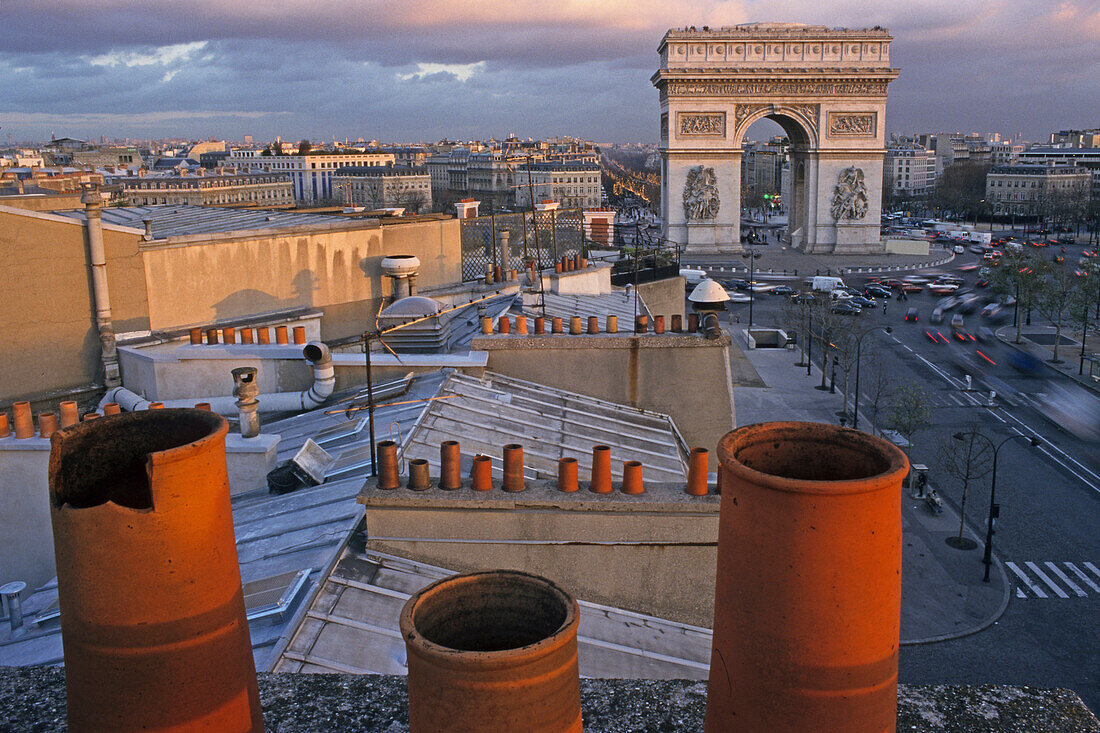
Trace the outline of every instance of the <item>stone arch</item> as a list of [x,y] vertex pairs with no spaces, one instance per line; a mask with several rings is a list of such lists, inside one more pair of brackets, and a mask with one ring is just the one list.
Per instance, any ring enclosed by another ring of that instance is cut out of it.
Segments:
[[[740,252],[740,182],[745,132],[756,121],[767,117],[780,125],[788,137],[791,174],[782,183],[790,215],[788,230],[791,245],[810,252],[865,253],[883,251],[879,228],[887,87],[899,72],[889,66],[890,32],[879,27],[857,30],[795,24],[748,24],[723,28],[688,28],[668,30],[660,45],[661,66],[652,79],[660,95],[663,236],[690,252]],[[860,206],[844,206],[854,200]]]
[[[762,119],[768,119],[779,124],[786,134],[791,145],[803,148],[818,148],[818,133],[817,118],[819,111],[819,105],[798,105],[762,104],[760,105],[739,105],[735,110],[735,128],[731,137],[731,141],[734,147],[740,148],[744,141],[744,136],[754,123]],[[746,107],[757,107],[742,114],[741,110]]]

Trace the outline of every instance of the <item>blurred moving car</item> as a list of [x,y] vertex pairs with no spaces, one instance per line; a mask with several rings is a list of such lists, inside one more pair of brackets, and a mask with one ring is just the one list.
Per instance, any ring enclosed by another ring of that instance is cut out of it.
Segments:
[[942,323],[944,316],[944,311],[942,307],[938,307],[933,309],[930,315],[930,322],[934,324]]
[[846,300],[837,300],[831,307],[831,311],[836,314],[845,315],[858,315],[861,313],[861,309],[857,306],[850,303]]
[[914,307],[910,307],[907,311],[904,318],[905,322],[917,322],[919,314],[918,309]]

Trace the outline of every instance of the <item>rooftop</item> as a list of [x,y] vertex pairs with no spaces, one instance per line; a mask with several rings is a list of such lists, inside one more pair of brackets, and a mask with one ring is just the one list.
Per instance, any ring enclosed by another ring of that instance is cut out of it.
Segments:
[[[161,239],[170,237],[220,233],[243,230],[261,230],[300,227],[304,226],[342,228],[353,228],[365,226],[363,221],[349,220],[339,216],[268,210],[243,210],[185,205],[160,205],[141,207],[106,207],[102,209],[103,223],[143,230],[146,218],[152,222],[152,233],[154,238]],[[83,221],[86,217],[83,210],[59,211],[53,213]]]

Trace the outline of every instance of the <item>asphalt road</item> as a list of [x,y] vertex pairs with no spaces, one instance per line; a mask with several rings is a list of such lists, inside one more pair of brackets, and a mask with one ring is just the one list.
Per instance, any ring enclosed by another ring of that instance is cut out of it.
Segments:
[[[910,296],[907,302],[890,301],[886,315],[879,306],[856,317],[866,325],[892,326],[893,333],[876,332],[863,339],[861,377],[861,415],[867,419],[875,370],[883,370],[893,385],[919,384],[929,396],[934,425],[913,437],[912,461],[930,466],[930,481],[957,510],[963,497],[960,483],[937,469],[939,451],[955,432],[977,428],[997,443],[1011,435],[1036,436],[1043,442],[1036,448],[1023,439],[1010,440],[999,452],[996,499],[1001,508],[994,538],[994,552],[1005,562],[1015,588],[1007,611],[994,626],[966,638],[901,649],[900,681],[916,683],[1017,684],[1074,689],[1094,711],[1100,710],[1100,528],[1100,445],[1061,429],[1065,420],[1044,405],[1054,388],[1080,388],[1054,371],[1036,376],[1018,372],[1007,364],[1010,347],[997,343],[933,343],[924,331],[938,331],[950,339],[950,325],[926,322],[938,296],[924,293]],[[965,511],[966,520],[983,538],[989,509],[989,479],[989,475],[971,484]],[[781,296],[758,295],[753,306],[756,325],[783,325]],[[908,306],[918,307],[921,319],[915,324],[902,320]],[[744,324],[749,320],[747,303],[731,307]],[[974,556],[973,573],[983,573],[980,548],[969,552]],[[952,262],[951,271],[976,259],[969,253]],[[986,325],[976,312],[966,318],[970,328]],[[990,387],[999,388],[992,409],[987,398]],[[861,285],[867,277],[848,276],[848,284]],[[964,373],[971,373],[971,390],[967,392]],[[971,287],[976,276],[971,272],[963,275]],[[1066,255],[1078,256],[1079,245]],[[980,349],[988,360],[973,353]],[[842,399],[838,388],[837,409]]]

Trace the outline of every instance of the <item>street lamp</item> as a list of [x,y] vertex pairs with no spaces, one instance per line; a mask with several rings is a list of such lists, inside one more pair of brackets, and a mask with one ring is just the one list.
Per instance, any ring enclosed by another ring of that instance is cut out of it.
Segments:
[[749,322],[748,327],[751,329],[753,325],[753,311],[755,291],[754,284],[754,261],[760,258],[762,254],[750,248],[748,251],[742,252],[741,256],[749,261],[749,292],[750,296],[749,307]]
[[881,330],[888,334],[892,333],[892,327],[888,326],[884,327],[876,327],[863,333],[857,340],[856,362],[855,385],[855,391],[853,415],[853,428],[858,429],[858,412],[860,391],[859,393],[860,357],[862,340],[870,333]]
[[988,583],[990,579],[990,568],[992,561],[992,549],[993,523],[995,518],[999,516],[999,506],[995,502],[995,497],[998,453],[1001,447],[1011,440],[1018,438],[1025,438],[1029,440],[1030,445],[1034,447],[1040,445],[1040,440],[1033,436],[1029,438],[1021,433],[1008,436],[998,444],[994,445],[993,441],[982,433],[972,431],[968,433],[958,432],[952,436],[955,440],[964,441],[968,435],[983,438],[993,449],[993,460],[990,495],[990,501],[985,542],[983,562],[985,566],[983,581]]

